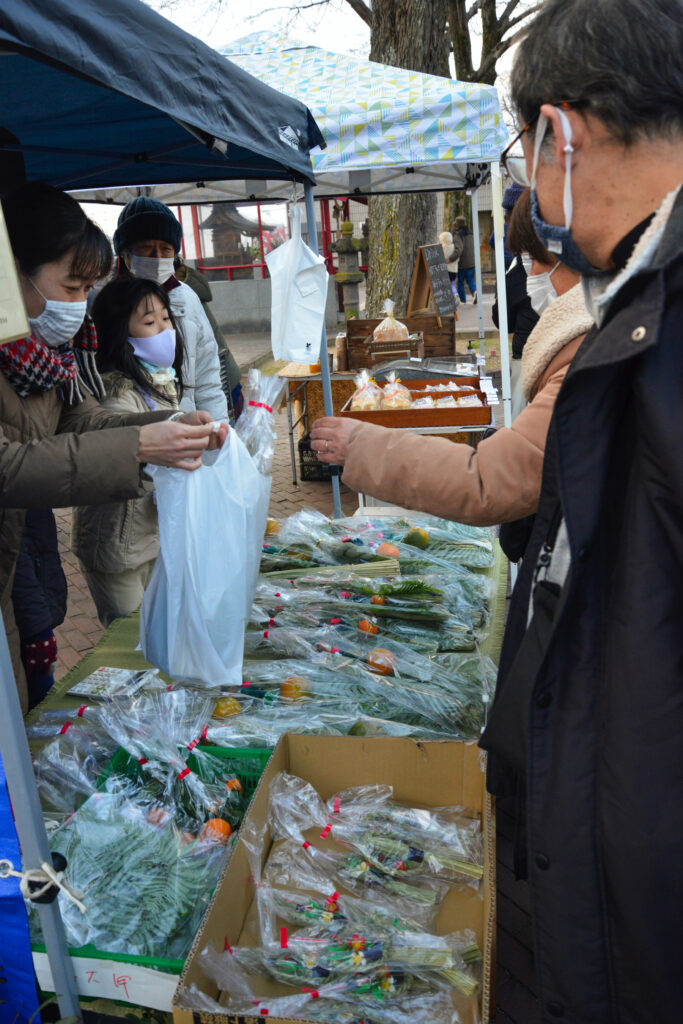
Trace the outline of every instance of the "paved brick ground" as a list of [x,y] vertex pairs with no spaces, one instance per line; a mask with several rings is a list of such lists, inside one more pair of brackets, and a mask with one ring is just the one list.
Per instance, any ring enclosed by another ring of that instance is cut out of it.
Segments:
[[[58,680],[77,663],[84,653],[92,648],[103,633],[85,580],[80,570],[77,559],[71,550],[71,509],[62,509],[55,512],[57,522],[60,551],[69,587],[67,614],[65,621],[55,632],[58,640],[58,666],[55,675]],[[305,506],[314,507],[331,516],[333,510],[331,484],[324,482],[299,482],[296,488],[292,485],[286,416],[282,413],[276,417],[277,437],[273,467],[270,514],[276,518],[285,518]],[[357,506],[357,494],[342,486],[342,508],[345,513],[351,514]],[[297,479],[299,474],[297,462]]]

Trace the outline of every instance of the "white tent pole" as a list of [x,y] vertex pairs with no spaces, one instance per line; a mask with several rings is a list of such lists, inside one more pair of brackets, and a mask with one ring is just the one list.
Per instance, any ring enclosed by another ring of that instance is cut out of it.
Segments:
[[501,363],[504,424],[508,428],[512,423],[511,406],[511,389],[510,366],[504,254],[504,232],[502,198],[502,184],[499,161],[493,161],[491,165],[492,181],[492,199],[494,226],[495,244],[496,279],[499,325],[499,342]]
[[[14,865],[15,870],[39,869],[42,863],[52,863],[39,800],[3,620],[0,614],[0,701],[3,710],[0,716],[0,747],[22,855],[22,865]],[[49,904],[35,904],[38,910],[61,1017],[74,1017],[82,1021],[74,975],[58,903],[56,899]]]
[[485,337],[481,257],[479,223],[478,188],[471,191],[472,216],[475,254],[475,278],[478,302],[477,301],[478,321],[478,333],[480,345],[480,356],[485,358]]
[[[320,358],[324,408],[326,416],[334,416],[327,343],[326,325],[323,319],[320,353]],[[318,255],[317,231],[312,186],[308,181],[305,185],[305,198],[308,234],[308,246]],[[334,518],[341,518],[342,512],[341,508],[339,476],[333,474],[332,481],[334,512]]]

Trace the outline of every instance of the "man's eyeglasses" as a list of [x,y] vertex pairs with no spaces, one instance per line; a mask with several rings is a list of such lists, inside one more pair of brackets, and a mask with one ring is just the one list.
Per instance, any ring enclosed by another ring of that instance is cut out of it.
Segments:
[[505,149],[501,155],[500,160],[502,166],[507,173],[514,182],[524,187],[529,187],[531,183],[526,170],[526,160],[523,154],[515,154],[511,151],[520,142],[524,135],[532,129],[540,115],[540,111],[530,122],[526,124]]

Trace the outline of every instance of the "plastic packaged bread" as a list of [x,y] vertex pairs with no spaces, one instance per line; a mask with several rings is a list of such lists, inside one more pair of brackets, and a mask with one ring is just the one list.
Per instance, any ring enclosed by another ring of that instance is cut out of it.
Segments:
[[382,399],[382,391],[365,368],[355,379],[357,389],[352,397],[350,409],[356,411],[361,411],[380,410]]
[[395,373],[390,373],[384,386],[381,404],[381,409],[403,409],[410,408],[412,404],[412,397],[410,391],[400,382]]
[[407,326],[394,318],[393,314],[394,304],[393,300],[387,299],[384,304],[383,310],[387,315],[373,331],[373,336],[374,340],[379,342],[402,341],[407,340],[409,336],[409,332]]

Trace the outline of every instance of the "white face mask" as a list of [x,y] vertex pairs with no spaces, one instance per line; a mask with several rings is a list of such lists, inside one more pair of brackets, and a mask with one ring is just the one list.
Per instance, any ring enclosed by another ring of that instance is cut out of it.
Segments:
[[560,264],[557,262],[551,271],[536,275],[527,275],[526,288],[533,310],[540,316],[558,296],[553,284],[550,278]]
[[31,279],[27,278],[37,292],[45,302],[45,308],[36,318],[27,318],[32,331],[49,347],[59,347],[72,339],[82,325],[87,309],[87,301],[70,302],[47,299]]
[[174,257],[167,258],[145,257],[129,254],[126,260],[129,270],[135,277],[149,279],[160,285],[164,284],[174,274]]

